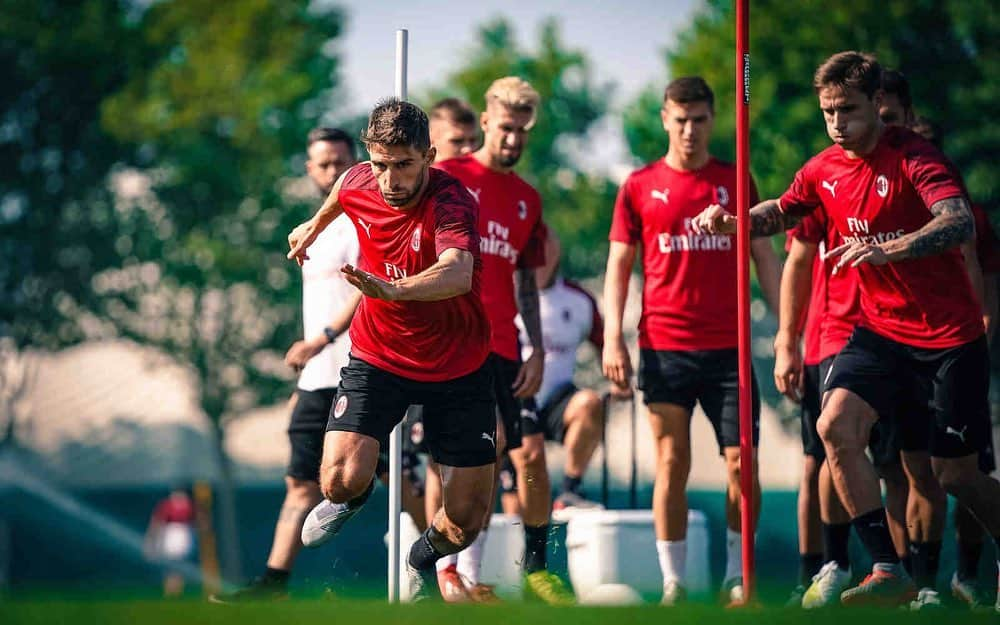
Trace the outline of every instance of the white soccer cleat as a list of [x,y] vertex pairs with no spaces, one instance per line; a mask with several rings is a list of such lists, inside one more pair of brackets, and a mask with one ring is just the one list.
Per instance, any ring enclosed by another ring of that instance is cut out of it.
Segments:
[[982,592],[974,580],[961,580],[956,572],[951,579],[950,586],[953,597],[966,605],[973,610],[979,609],[987,605],[987,604]]
[[682,586],[678,580],[672,580],[664,583],[663,590],[663,594],[660,603],[661,606],[675,606],[686,601],[687,596],[686,589]]
[[845,571],[840,568],[836,561],[831,561],[826,563],[812,579],[812,583],[803,595],[802,604],[803,609],[815,609],[839,604],[841,593],[850,586],[852,575],[850,568]]
[[931,588],[923,588],[918,591],[917,598],[910,602],[909,607],[910,611],[918,611],[926,609],[938,609],[943,607],[938,591]]
[[734,577],[724,581],[721,590],[721,600],[728,607],[735,607],[743,605],[745,597],[742,577]]
[[301,532],[301,539],[303,546],[312,548],[317,547],[329,541],[339,532],[343,525],[363,507],[363,503],[352,506],[350,503],[334,503],[324,499],[309,512],[304,522]]

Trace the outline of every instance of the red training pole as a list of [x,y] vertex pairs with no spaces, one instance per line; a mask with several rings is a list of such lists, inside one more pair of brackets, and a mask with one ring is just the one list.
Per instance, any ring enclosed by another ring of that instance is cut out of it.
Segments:
[[750,291],[749,258],[750,233],[749,214],[750,187],[749,164],[749,0],[736,0],[736,80],[737,188],[736,192],[737,212],[738,363],[740,440],[742,562],[743,569],[744,603],[750,602],[754,592],[754,570],[753,447],[750,342]]

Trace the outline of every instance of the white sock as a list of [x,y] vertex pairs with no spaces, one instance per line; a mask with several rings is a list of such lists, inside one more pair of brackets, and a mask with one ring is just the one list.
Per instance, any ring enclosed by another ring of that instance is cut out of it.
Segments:
[[453,565],[457,565],[458,559],[458,554],[450,554],[442,557],[436,562],[436,569],[439,573],[444,570]]
[[741,532],[727,528],[726,540],[727,560],[725,576],[723,581],[728,581],[734,578],[742,577],[742,539]]
[[656,540],[656,547],[664,585],[672,581],[678,582],[683,586],[686,570],[686,539],[673,541],[665,540]]
[[468,547],[459,554],[457,565],[457,569],[459,573],[468,584],[474,585],[480,583],[481,562],[486,540],[487,532],[483,529]]

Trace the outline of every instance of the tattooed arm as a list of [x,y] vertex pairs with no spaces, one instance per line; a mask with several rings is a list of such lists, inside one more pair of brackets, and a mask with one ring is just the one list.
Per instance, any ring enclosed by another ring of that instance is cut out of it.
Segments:
[[523,363],[514,382],[514,396],[521,398],[525,398],[533,396],[541,386],[544,362],[544,351],[540,315],[539,293],[537,287],[535,270],[527,268],[518,268],[515,274],[516,278],[516,291],[519,311],[533,349],[531,356]]
[[[750,219],[750,231],[751,237],[767,237],[783,232],[793,227],[801,221],[801,217],[787,214],[782,212],[779,206],[778,200],[766,200],[751,208],[749,213]],[[718,205],[714,204],[695,217],[692,223],[695,230],[699,232],[732,234],[736,232],[736,217]]]
[[970,207],[963,197],[952,197],[934,203],[930,208],[934,218],[918,230],[882,244],[883,249],[890,262],[913,258],[919,258],[939,254],[949,249],[960,245],[974,236],[974,222]]

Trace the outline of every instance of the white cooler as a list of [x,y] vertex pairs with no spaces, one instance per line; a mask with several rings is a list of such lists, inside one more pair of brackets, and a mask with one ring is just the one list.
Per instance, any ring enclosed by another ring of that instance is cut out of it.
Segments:
[[[657,556],[652,510],[595,510],[577,513],[568,522],[566,544],[568,551],[568,566],[571,583],[577,596],[585,597],[602,584],[626,584],[641,594],[656,595],[662,591],[662,579]],[[706,516],[700,511],[690,509],[688,517],[686,574],[686,588],[689,594],[708,593],[710,584],[709,557],[709,540]]]
[[[481,583],[493,585],[498,596],[509,599],[519,599],[522,594],[522,563],[524,555],[525,543],[523,528],[520,517],[516,515],[493,514],[482,560]],[[406,561],[411,545],[420,536],[412,519],[407,513],[402,512],[400,522],[400,596],[403,601],[408,601],[411,596],[407,577],[405,573]]]

